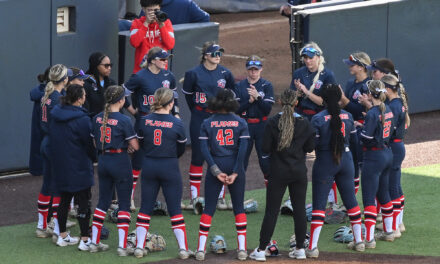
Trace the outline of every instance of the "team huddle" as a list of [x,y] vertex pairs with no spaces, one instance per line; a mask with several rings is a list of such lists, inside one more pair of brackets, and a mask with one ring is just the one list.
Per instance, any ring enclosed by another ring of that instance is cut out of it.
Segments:
[[[166,67],[171,54],[159,47],[151,48],[140,64],[140,70],[121,86],[105,84],[106,79],[84,74],[82,70],[58,64],[47,70],[38,110],[42,133],[41,151],[43,158],[43,184],[38,200],[38,214],[37,237],[51,237],[58,246],[78,245],[79,250],[93,252],[109,250],[109,246],[100,241],[104,220],[113,200],[118,200],[117,224],[119,240],[117,251],[119,256],[133,255],[140,258],[148,253],[145,245],[158,193],[162,189],[179,250],[179,258],[184,259],[194,256],[198,260],[204,260],[212,218],[217,208],[231,207],[235,216],[237,235],[237,259],[247,260],[246,227],[247,223],[244,205],[246,172],[254,144],[266,185],[266,208],[261,228],[259,246],[250,255],[251,260],[266,261],[266,249],[272,238],[284,193],[288,186],[294,214],[296,245],[288,256],[295,259],[318,258],[318,238],[323,225],[329,193],[333,195],[332,202],[336,202],[337,187],[350,220],[354,239],[347,247],[357,251],[376,247],[376,239],[392,241],[404,232],[403,217],[404,197],[400,182],[400,167],[405,155],[403,137],[410,123],[405,90],[391,60],[385,59],[373,61],[363,52],[354,53],[344,60],[354,78],[343,88],[339,87],[332,72],[324,66],[323,52],[316,43],[305,44],[300,53],[305,65],[294,72],[291,87],[283,91],[279,100],[283,110],[268,118],[275,100],[272,84],[261,77],[264,60],[253,54],[246,61],[247,78],[237,83],[229,70],[220,64],[224,49],[214,42],[206,42],[202,47],[200,64],[185,73],[182,90],[191,113],[190,125],[191,157],[189,172],[191,199],[189,204],[182,205],[182,181],[178,159],[184,154],[187,140],[183,122],[180,118],[175,76]],[[306,153],[316,153],[312,174],[313,207],[309,243],[305,244],[307,227],[305,203],[307,183]],[[197,248],[194,253],[188,248],[187,233],[182,209],[198,210],[201,215]],[[133,196],[139,176],[141,184],[141,206],[136,219],[136,247],[127,246],[129,224],[134,218],[130,213],[135,210]],[[93,164],[98,161],[99,199],[93,215],[90,206],[91,188],[94,184]],[[81,237],[73,237],[67,231],[69,210],[76,207]],[[355,197],[361,185],[366,233],[362,233],[362,213]],[[98,69],[111,65],[108,57],[101,53],[94,64]],[[92,98],[101,90],[103,103],[92,111]],[[375,234],[377,216],[380,211],[383,219],[382,232]],[[129,117],[120,111],[124,108],[136,117],[134,126]],[[93,79],[96,89],[87,89],[83,82]],[[225,200],[225,187],[230,191],[231,202],[229,206]],[[208,170],[203,178],[203,165],[206,160]],[[204,196],[199,192],[204,177]],[[90,217],[93,226],[89,234]],[[125,99],[131,96],[132,104]]]

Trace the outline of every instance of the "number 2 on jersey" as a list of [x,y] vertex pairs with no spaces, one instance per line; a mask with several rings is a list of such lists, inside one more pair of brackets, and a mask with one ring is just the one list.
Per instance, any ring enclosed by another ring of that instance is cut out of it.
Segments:
[[105,143],[110,143],[111,141],[111,129],[110,127],[106,127],[105,132],[104,130],[104,126],[101,126],[100,129],[101,134],[100,141],[101,142],[103,142],[105,137]]
[[219,129],[217,133],[216,139],[219,143],[220,146],[228,145],[226,146],[234,145],[233,136],[233,130],[231,129]]
[[383,138],[388,138],[390,136],[391,122],[392,121],[385,121],[384,123],[383,134]]
[[345,132],[345,123],[343,122],[341,122],[341,132],[344,138],[345,138],[346,133]]
[[154,135],[153,141],[154,145],[159,146],[161,145],[162,137],[162,130],[160,129],[155,129],[153,133]]

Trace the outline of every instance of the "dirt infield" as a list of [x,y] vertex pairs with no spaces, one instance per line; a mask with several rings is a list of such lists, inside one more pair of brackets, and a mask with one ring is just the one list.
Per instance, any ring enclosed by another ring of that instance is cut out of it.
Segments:
[[[220,22],[220,43],[226,50],[226,55],[223,59],[223,64],[232,70],[237,80],[245,77],[244,61],[243,56],[254,54],[260,55],[264,60],[265,67],[263,77],[273,82],[276,96],[289,85],[291,80],[290,51],[288,41],[288,19],[281,17],[275,12],[267,12],[265,13],[229,14],[212,15],[212,20]],[[0,226],[27,223],[36,221],[36,201],[41,186],[42,178],[33,176],[10,179],[0,179]],[[412,124],[405,140],[407,153],[402,167],[409,167],[440,163],[440,121],[440,111],[412,115]],[[440,258],[407,256],[322,252],[319,260],[305,260],[306,263],[421,263],[440,263]],[[247,173],[246,190],[264,188],[263,178],[254,151]],[[180,167],[184,182],[184,199],[188,199],[190,195],[187,172],[190,162],[191,153],[189,147],[180,161]],[[235,252],[231,251],[218,257],[208,253],[206,263],[235,263]],[[287,252],[283,252],[283,256],[269,259],[271,262],[284,263],[291,262],[287,257]],[[92,207],[96,205],[97,193],[96,185],[93,189],[93,202]],[[136,203],[139,207],[140,197],[140,190],[136,189]],[[308,160],[309,173],[314,158],[312,154]],[[178,260],[168,260],[160,263],[184,263]],[[271,114],[279,112],[279,107],[275,106]],[[189,260],[184,262],[192,264],[196,260]]]

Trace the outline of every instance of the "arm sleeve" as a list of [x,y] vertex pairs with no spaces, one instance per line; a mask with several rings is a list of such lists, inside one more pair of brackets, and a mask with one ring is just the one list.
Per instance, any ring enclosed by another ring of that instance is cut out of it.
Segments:
[[170,20],[169,19],[165,21],[165,25],[161,28],[159,28],[161,35],[163,45],[165,49],[169,50],[173,49],[175,44],[175,40],[173,28]]
[[272,145],[273,147],[274,141],[274,136],[272,135],[272,131],[270,122],[267,122],[264,129],[263,140],[262,149],[264,153],[268,153],[269,154],[273,152]]
[[140,20],[134,20],[130,29],[130,43],[134,48],[138,48],[142,43],[144,40],[146,35],[147,29]]
[[129,79],[129,80],[125,82],[122,86],[127,89],[131,91],[132,92],[134,92],[139,89],[139,82],[138,80],[139,78],[137,74],[133,74]]
[[250,138],[248,129],[247,125],[244,121],[241,123],[243,127],[240,134],[238,142],[239,142],[239,147],[236,162],[235,162],[233,171],[234,173],[238,173],[243,168],[244,160],[246,155],[248,144],[249,138]]
[[208,133],[204,122],[201,127],[200,136],[199,135],[200,145],[201,151],[204,158],[207,162],[208,164],[208,168],[209,168],[214,165],[215,165],[215,163],[209,149],[208,143],[209,139]]
[[199,7],[194,1],[190,1],[189,14],[190,12],[190,23],[207,22],[211,21],[210,20],[210,15]]
[[128,118],[124,120],[123,121],[123,130],[124,136],[127,141],[137,137],[136,132],[135,132],[130,120]]
[[195,78],[194,74],[190,71],[189,71],[185,73],[184,81],[182,89],[182,91],[185,95],[185,97],[187,104],[191,111],[194,107],[193,94],[194,90]]

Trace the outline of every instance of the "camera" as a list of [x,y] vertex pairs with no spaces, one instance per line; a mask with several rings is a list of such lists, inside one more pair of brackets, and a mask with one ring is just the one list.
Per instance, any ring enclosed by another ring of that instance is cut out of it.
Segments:
[[159,23],[160,22],[165,22],[168,18],[167,14],[164,12],[158,9],[156,9],[155,8],[154,13]]

